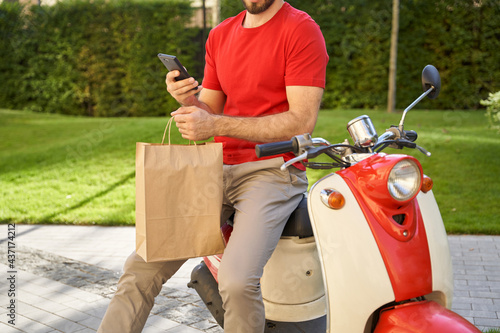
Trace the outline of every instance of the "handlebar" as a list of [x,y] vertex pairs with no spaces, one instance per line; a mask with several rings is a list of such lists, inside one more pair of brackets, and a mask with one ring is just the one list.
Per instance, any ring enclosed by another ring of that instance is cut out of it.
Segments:
[[[255,146],[256,156],[259,158],[292,152],[297,156],[293,159],[289,160],[281,167],[286,169],[286,167],[297,162],[301,162],[308,167],[316,169],[321,168],[348,167],[352,164],[347,157],[354,153],[366,154],[377,153],[388,147],[399,149],[405,147],[419,150],[429,157],[431,154],[421,147],[414,143],[419,135],[414,131],[400,131],[397,127],[393,126],[378,138],[378,142],[372,147],[362,147],[355,145],[350,145],[347,140],[340,144],[330,144],[328,141],[321,138],[311,138],[310,134],[298,135],[290,140],[263,144],[259,144]],[[331,163],[304,162],[304,160],[314,158],[322,154],[326,154],[334,161]]]
[[276,142],[264,144],[256,145],[255,150],[256,148],[256,154],[258,158],[269,156],[277,155],[289,152],[294,152],[294,153],[298,151],[298,144],[296,139],[292,138],[291,140],[287,141]]

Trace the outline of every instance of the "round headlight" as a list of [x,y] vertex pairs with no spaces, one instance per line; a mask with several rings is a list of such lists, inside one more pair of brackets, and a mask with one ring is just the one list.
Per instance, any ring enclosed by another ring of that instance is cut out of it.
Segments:
[[393,167],[390,173],[387,184],[390,195],[396,200],[401,201],[405,201],[410,199],[420,191],[421,181],[421,173],[418,165],[413,160],[402,160]]

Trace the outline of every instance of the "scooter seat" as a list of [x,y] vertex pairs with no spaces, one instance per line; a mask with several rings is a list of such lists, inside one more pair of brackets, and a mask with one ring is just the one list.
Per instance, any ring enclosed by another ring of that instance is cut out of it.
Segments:
[[[307,197],[304,196],[297,207],[292,213],[287,221],[282,233],[282,237],[294,237],[305,238],[313,236],[313,232],[308,213],[307,202]],[[234,214],[227,219],[226,224],[232,227],[234,222]]]
[[283,231],[282,236],[284,236],[304,238],[313,236],[313,232],[308,213],[307,202],[307,198],[304,196],[303,198],[288,220]]

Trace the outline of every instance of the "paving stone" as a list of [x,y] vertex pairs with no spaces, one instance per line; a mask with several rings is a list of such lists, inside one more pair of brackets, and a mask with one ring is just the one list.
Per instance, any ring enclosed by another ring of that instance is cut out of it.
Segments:
[[151,315],[153,316],[149,316],[145,326],[148,327],[148,326],[152,326],[156,328],[158,331],[158,329],[165,330],[179,326],[179,323],[178,323],[174,321],[157,315]]
[[5,324],[7,323],[0,322],[0,332],[11,333],[18,333],[25,332],[11,325]]
[[72,333],[79,331],[87,327],[85,326],[75,322],[62,318],[59,320],[48,323],[50,324],[47,325],[61,332]]
[[159,314],[163,313],[172,309],[176,309],[178,307],[182,306],[184,303],[180,301],[175,299],[172,299],[168,302],[166,302],[162,304],[155,304],[152,309],[151,312],[155,314]]
[[199,322],[192,324],[192,327],[205,331],[214,327],[218,325],[217,324],[208,320],[209,319],[206,319]]
[[496,319],[480,318],[474,318],[474,324],[478,326],[482,326],[486,328],[500,328],[500,319]]
[[496,312],[486,311],[463,310],[458,310],[457,313],[464,317],[475,318],[481,318],[498,319],[497,314]]
[[452,309],[453,311],[460,310],[472,310],[472,306],[470,303],[466,302],[457,302],[454,300],[452,304]]
[[471,306],[473,310],[484,311],[493,311],[500,312],[500,304],[492,303],[494,304],[475,304],[471,303]]
[[219,326],[215,326],[215,327],[208,329],[204,332],[208,333],[223,333],[223,329]]
[[74,332],[77,333],[95,333],[96,331],[96,330],[89,328],[84,328],[84,329]]
[[470,291],[470,295],[471,297],[486,298],[493,298],[500,299],[500,292],[476,291]]
[[51,327],[41,323],[22,316],[23,315],[18,315],[17,319],[16,328],[22,328],[23,331],[28,332],[46,333],[50,332],[54,330],[55,329]]
[[58,312],[58,315],[64,318],[66,318],[75,322],[78,322],[86,319],[90,316],[88,314],[74,309],[69,308],[65,310],[63,310]]
[[87,316],[87,318],[82,320],[78,321],[78,324],[91,328],[97,331],[98,328],[101,322],[101,318],[99,318],[91,316]]

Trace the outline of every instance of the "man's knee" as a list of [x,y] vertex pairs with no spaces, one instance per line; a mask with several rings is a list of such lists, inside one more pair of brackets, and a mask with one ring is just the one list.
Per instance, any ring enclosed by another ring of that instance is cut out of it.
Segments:
[[219,280],[219,288],[221,295],[230,297],[239,299],[243,298],[259,298],[261,293],[260,286],[260,279],[253,277],[250,275],[241,274],[228,272],[227,270],[220,271],[218,276]]
[[125,273],[130,272],[138,272],[142,270],[141,268],[148,264],[135,252],[132,253],[132,254],[128,256],[124,264],[123,269]]
[[119,286],[126,287],[127,289],[131,288],[139,290],[142,293],[150,291],[153,289],[153,293],[156,294],[161,290],[163,284],[166,282],[167,278],[159,274],[161,270],[158,263],[147,263],[134,252],[134,253],[127,258],[123,268],[124,272],[119,282]]

